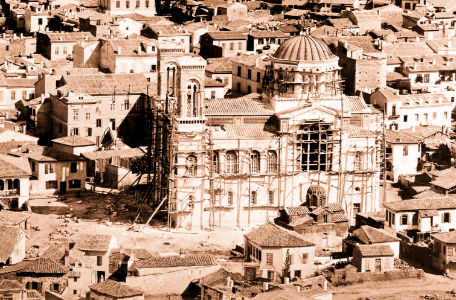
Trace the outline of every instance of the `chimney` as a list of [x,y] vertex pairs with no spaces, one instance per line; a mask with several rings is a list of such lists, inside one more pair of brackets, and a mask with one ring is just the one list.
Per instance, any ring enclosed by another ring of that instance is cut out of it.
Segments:
[[23,130],[21,132],[24,134],[26,134],[26,124],[22,124],[21,128],[22,127],[21,129]]
[[399,96],[399,90],[396,90],[395,93],[396,96]]
[[435,65],[435,59],[433,59],[432,62],[433,65]]
[[326,279],[324,280],[323,289],[326,290],[327,290],[327,280]]
[[301,290],[301,286],[297,285],[296,288],[297,286],[297,291],[300,292]]
[[20,37],[22,40],[23,36],[23,33],[20,33]]
[[16,37],[16,33],[13,34],[13,38],[15,41]]
[[139,53],[137,54],[141,54],[141,45],[139,45],[138,48],[137,52]]
[[284,277],[284,284],[289,284],[289,277]]
[[264,282],[263,285],[263,290],[264,292],[269,290],[269,282]]
[[45,95],[43,94],[41,94],[41,103],[43,103],[45,98]]
[[2,33],[2,36],[5,40],[6,36],[6,33]]
[[121,55],[121,47],[118,47],[117,54],[120,55]]

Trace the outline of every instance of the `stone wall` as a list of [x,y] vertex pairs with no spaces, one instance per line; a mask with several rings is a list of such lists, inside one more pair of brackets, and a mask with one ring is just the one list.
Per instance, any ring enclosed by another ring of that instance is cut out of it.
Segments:
[[334,274],[328,278],[332,285],[336,286],[341,285],[345,285],[364,282],[369,281],[383,281],[403,279],[414,278],[424,278],[424,271],[420,269],[408,270],[397,270],[389,271],[382,273],[375,273],[367,272],[361,273],[359,272],[349,271],[345,269],[336,270]]

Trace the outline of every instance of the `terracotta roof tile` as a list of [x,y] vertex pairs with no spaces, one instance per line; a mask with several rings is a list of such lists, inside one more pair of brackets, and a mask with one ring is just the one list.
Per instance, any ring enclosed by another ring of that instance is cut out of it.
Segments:
[[306,247],[315,246],[314,244],[303,239],[302,236],[292,231],[287,230],[277,225],[271,223],[267,223],[245,235],[246,238],[257,244],[261,247]]
[[424,191],[417,194],[412,197],[418,199],[422,199],[437,198],[442,197],[442,194],[439,194],[429,189],[431,187],[425,187],[428,189]]
[[333,212],[344,212],[344,210],[340,204],[338,203],[330,203],[325,206],[324,207],[329,210]]
[[12,254],[16,245],[19,241],[21,234],[22,229],[18,227],[14,226],[4,225],[0,225],[0,263],[6,263],[6,261]]
[[12,280],[4,279],[6,280],[0,281],[0,291],[4,291],[6,292],[14,290],[25,290],[25,285],[16,280]]
[[229,272],[222,268],[220,268],[220,269],[207,275],[200,278],[199,281],[200,284],[208,286],[212,286],[217,285],[223,283],[226,285],[227,279],[229,277],[236,281],[236,279],[243,281],[243,276],[235,273]]
[[204,266],[209,266],[216,265],[216,262],[213,256],[207,255],[198,255],[196,256],[190,256],[182,257],[178,256],[160,257],[155,257],[148,259],[135,262],[136,268],[166,268],[181,267]]
[[389,234],[389,233],[382,229],[373,228],[373,227],[366,225],[360,227],[360,228],[365,234],[369,240],[369,243],[373,244],[378,243],[383,243],[400,241],[400,239]]
[[110,150],[87,152],[80,154],[84,157],[91,160],[95,160],[99,159],[115,157],[129,158],[140,157],[145,155],[145,152],[139,148],[130,148],[132,149]]
[[231,57],[228,57],[224,58],[208,58],[207,61],[208,63],[206,69],[207,72],[216,73],[222,73],[231,74],[232,72],[232,62]]
[[38,291],[34,290],[27,290],[27,299],[30,300],[28,299],[42,300],[43,298],[39,293]]
[[441,198],[417,199],[406,200],[391,202],[383,204],[384,207],[394,212],[409,211],[414,211],[426,209],[437,209],[435,210],[444,209],[456,209],[456,198],[448,197],[439,197]]
[[76,42],[78,40],[86,40],[86,36],[89,41],[97,40],[96,39],[90,32],[64,32],[62,33],[45,33],[49,38],[52,41],[61,41],[72,42],[72,41]]
[[437,210],[429,209],[431,210],[419,210],[418,213],[418,217],[421,218],[435,217],[436,216],[438,217],[439,215]]
[[360,245],[356,246],[359,250],[363,258],[364,257],[368,257],[387,256],[394,256],[394,253],[391,248],[390,245],[386,244],[373,244],[371,245]]
[[275,114],[271,106],[259,99],[248,98],[246,95],[246,97],[236,98],[230,98],[210,99],[206,101],[207,107],[205,110],[205,115],[209,116],[212,115],[237,115],[235,114],[242,115],[256,114],[269,115]]
[[106,281],[96,284],[89,286],[90,289],[102,294],[116,298],[124,298],[144,295],[143,289],[135,288],[131,287],[123,283],[111,280],[106,280]]
[[113,237],[112,235],[104,234],[79,234],[73,238],[75,243],[74,248],[83,251],[108,251],[110,246],[111,241]]
[[305,224],[309,223],[310,224],[314,223],[314,219],[308,215],[305,215],[305,216],[298,219],[288,224],[290,226],[294,227]]
[[227,124],[223,126],[224,132],[216,132],[213,137],[217,139],[224,138],[273,138],[277,137],[275,125],[257,124]]
[[393,143],[414,144],[418,144],[420,139],[420,137],[416,135],[411,132],[403,131],[398,131],[386,130],[385,134],[387,143]]
[[310,213],[317,216],[324,212],[328,212],[332,214],[333,214],[333,212],[326,208],[322,207],[319,207],[315,209]]
[[23,176],[30,176],[31,174],[29,163],[25,160],[21,158],[8,156],[0,154],[0,177]]
[[452,244],[456,243],[456,231],[451,231],[447,232],[431,234],[433,238],[445,243],[449,243]]
[[0,211],[0,223],[10,223],[13,225],[18,225],[23,222],[30,218],[32,216],[32,212],[25,212],[7,211],[4,210]]
[[57,262],[49,258],[38,258],[36,259],[28,262],[21,268],[21,272],[24,273],[29,273],[50,274],[66,274],[69,270],[64,266]]
[[247,36],[241,32],[239,31],[213,31],[211,32],[210,32],[205,33],[210,36],[212,39],[217,40],[246,40],[247,38]]
[[29,145],[25,150],[21,151],[17,151],[9,153],[9,157],[15,157],[13,156],[19,157],[28,158],[33,160],[42,162],[53,161],[84,161],[85,159],[79,156],[61,151],[55,149],[50,147],[44,146],[33,145]]
[[47,258],[49,258],[55,261],[59,262],[64,257],[65,253],[65,245],[63,244],[52,244],[54,245],[50,245],[40,257]]
[[68,136],[60,138],[54,139],[51,141],[54,143],[70,146],[76,147],[81,146],[86,146],[95,145],[95,143],[91,141],[81,137],[78,135],[74,135],[72,136]]
[[288,35],[280,31],[268,31],[262,30],[264,31],[253,31],[249,33],[249,35],[255,38],[265,38],[263,37],[272,38],[290,38],[290,35]]
[[307,206],[296,206],[292,207],[285,207],[284,210],[286,213],[286,214],[290,216],[307,215],[311,212],[310,211]]
[[206,76],[204,80],[204,83],[205,87],[225,87],[225,84],[216,80]]
[[354,138],[358,138],[363,137],[361,138],[368,137],[376,137],[377,135],[373,131],[362,128],[357,126],[351,125],[348,128],[349,137]]
[[445,189],[449,189],[455,186],[456,186],[456,168],[451,168],[444,170],[447,172],[439,174],[439,176],[433,181],[431,181],[431,184],[433,184],[436,186],[441,187]]
[[344,222],[348,222],[349,221],[347,215],[345,214],[334,214],[334,223]]

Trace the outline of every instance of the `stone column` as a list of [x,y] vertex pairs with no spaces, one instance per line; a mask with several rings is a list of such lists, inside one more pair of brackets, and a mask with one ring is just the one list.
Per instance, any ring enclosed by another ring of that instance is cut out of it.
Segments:
[[187,102],[186,91],[181,91],[181,93],[179,101],[180,105],[180,118],[182,119],[186,117],[187,115]]

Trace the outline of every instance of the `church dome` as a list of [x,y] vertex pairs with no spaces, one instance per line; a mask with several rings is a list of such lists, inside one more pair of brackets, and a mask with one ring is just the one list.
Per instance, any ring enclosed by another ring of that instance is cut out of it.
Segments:
[[324,61],[336,58],[329,48],[322,40],[306,35],[298,35],[287,40],[279,47],[273,56],[278,59],[297,61]]

